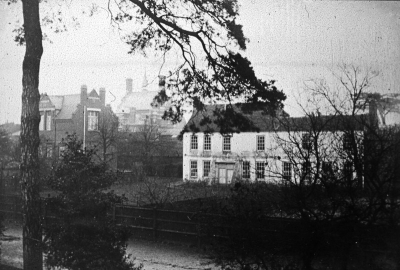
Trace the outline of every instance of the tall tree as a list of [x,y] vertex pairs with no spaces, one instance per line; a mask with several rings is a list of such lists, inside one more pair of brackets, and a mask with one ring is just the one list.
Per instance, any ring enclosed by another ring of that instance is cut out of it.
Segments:
[[[398,127],[384,127],[376,102],[384,102],[370,97],[367,91],[371,88],[372,80],[378,74],[352,65],[341,65],[339,73],[335,74],[340,86],[337,93],[324,81],[316,81],[307,88],[310,98],[307,102],[307,107],[303,107],[305,116],[301,118],[278,119],[280,128],[275,137],[278,148],[282,150],[278,155],[283,157],[286,163],[281,167],[270,164],[268,170],[283,180],[286,184],[285,188],[280,189],[281,200],[279,204],[281,211],[287,215],[297,217],[305,229],[308,236],[302,249],[304,269],[312,269],[312,263],[316,256],[325,256],[329,254],[336,261],[329,261],[331,265],[339,264],[342,269],[363,265],[358,256],[368,247],[373,246],[383,252],[391,249],[391,241],[397,237],[396,233],[400,206],[396,184],[399,175],[396,163],[399,157],[397,150],[400,144]],[[330,115],[323,115],[319,112],[326,110]],[[370,110],[364,111],[367,106]]]
[[41,223],[41,209],[39,189],[39,159],[38,155],[39,139],[39,124],[40,120],[39,109],[39,102],[40,98],[39,89],[39,74],[41,57],[43,52],[42,41],[42,33],[40,24],[39,7],[39,0],[22,0],[23,9],[24,27],[26,50],[23,62],[23,73],[22,84],[23,88],[22,99],[21,126],[21,189],[23,205],[23,263],[24,269],[42,269],[42,257],[41,244],[42,240]]
[[[237,52],[237,48],[245,50],[247,41],[242,30],[242,26],[235,22],[239,14],[237,0],[200,1],[196,0],[152,0],[148,1],[132,0],[106,1],[114,22],[119,23],[134,20],[139,29],[126,36],[126,42],[132,46],[132,51],[159,50],[164,55],[177,47],[183,60],[174,73],[177,81],[169,86],[173,91],[173,96],[167,96],[166,91],[161,91],[157,98],[160,103],[170,99],[173,105],[165,116],[177,121],[181,119],[187,101],[199,109],[204,101],[212,99],[231,102],[238,96],[249,102],[264,102],[269,104],[272,110],[283,106],[281,102],[286,96],[274,86],[274,81],[266,82],[257,78],[249,60]],[[24,269],[40,269],[42,263],[40,247],[40,201],[37,183],[39,178],[38,148],[39,144],[38,126],[40,121],[39,112],[39,76],[40,62],[43,51],[41,23],[39,12],[39,3],[50,4],[50,2],[35,0],[22,0],[24,23],[23,28],[17,30],[16,42],[26,43],[26,52],[23,64],[23,84],[21,126],[21,167],[24,222]],[[59,20],[44,20],[42,25],[49,25]],[[17,2],[17,0],[9,0],[5,2]]]

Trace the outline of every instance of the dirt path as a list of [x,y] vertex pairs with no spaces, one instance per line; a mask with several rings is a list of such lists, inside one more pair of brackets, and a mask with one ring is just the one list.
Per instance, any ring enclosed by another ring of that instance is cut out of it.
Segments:
[[135,262],[143,263],[144,269],[149,270],[176,269],[207,269],[214,270],[218,269],[207,259],[199,253],[196,249],[191,247],[157,243],[141,240],[136,240],[136,239],[129,242],[127,253],[131,254],[136,258]]
[[[178,245],[156,243],[143,240],[137,240],[135,239],[128,242],[127,254],[132,254],[136,263],[143,263],[145,270],[176,270],[180,269],[205,270],[207,269],[214,270],[218,269],[194,248]],[[6,264],[15,267],[22,268],[22,229],[19,227],[11,224],[6,224],[5,237],[1,237],[1,249],[2,251],[0,263]]]

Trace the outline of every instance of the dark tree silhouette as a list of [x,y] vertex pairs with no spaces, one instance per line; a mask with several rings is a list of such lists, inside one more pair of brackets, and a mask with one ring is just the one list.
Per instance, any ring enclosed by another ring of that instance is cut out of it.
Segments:
[[109,189],[116,179],[115,173],[108,171],[106,167],[93,161],[93,150],[82,149],[82,142],[78,140],[76,135],[68,135],[65,141],[66,148],[59,163],[53,170],[48,182],[52,189],[58,191],[58,195],[48,200],[47,207],[49,215],[55,218],[49,220],[44,228],[46,260],[47,267],[59,267],[65,269],[119,269],[123,270],[136,269],[141,269],[141,265],[136,268],[126,255],[126,242],[129,236],[129,230],[121,226],[115,226],[111,212],[113,204],[123,202],[122,198],[116,195]]
[[[186,101],[194,100],[192,104],[197,105],[210,98],[232,102],[237,96],[249,102],[266,102],[273,108],[282,107],[281,101],[286,97],[270,82],[262,81],[256,77],[249,61],[237,52],[237,48],[245,50],[247,41],[243,34],[241,25],[237,25],[238,5],[237,0],[196,1],[153,0],[147,1],[134,0],[122,1],[108,1],[108,4],[116,3],[117,14],[112,14],[113,21],[118,24],[124,21],[135,20],[137,26],[141,26],[140,30],[126,36],[126,42],[131,45],[132,51],[159,50],[164,54],[176,47],[184,60],[175,73],[177,81],[170,86],[174,91],[173,97],[167,97],[165,90],[158,95],[157,100],[163,102],[170,98],[173,107],[164,115],[176,121],[181,119]],[[15,40],[21,44],[25,44],[26,50],[23,66],[23,83],[21,126],[21,184],[23,203],[23,231],[24,269],[42,269],[42,260],[40,246],[41,239],[40,224],[40,202],[38,186],[39,174],[39,164],[38,155],[39,139],[38,128],[40,119],[39,110],[39,74],[41,57],[43,52],[41,22],[39,8],[39,3],[46,5],[46,1],[32,0],[22,0],[24,24],[22,28],[16,30],[17,36]],[[53,20],[47,20],[43,25],[49,24]],[[7,0],[9,4],[18,0]],[[200,54],[196,52],[196,46]]]
[[117,144],[119,136],[118,127],[118,119],[116,115],[112,112],[111,107],[107,106],[105,110],[101,113],[99,122],[98,131],[94,136],[94,144],[98,147],[95,155],[100,158],[101,161],[108,166],[116,167],[112,165],[116,163],[116,156]]

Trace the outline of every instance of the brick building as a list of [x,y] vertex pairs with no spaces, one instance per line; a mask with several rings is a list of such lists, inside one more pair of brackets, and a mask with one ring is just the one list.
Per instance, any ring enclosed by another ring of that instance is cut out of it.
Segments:
[[[80,94],[66,95],[52,95],[42,94],[40,99],[39,108],[41,118],[39,126],[39,132],[41,140],[41,144],[39,152],[42,157],[51,158],[57,158],[64,147],[63,140],[67,134],[71,134],[76,133],[78,137],[83,141],[84,147],[91,148],[98,146],[100,144],[99,125],[102,119],[108,113],[113,116],[111,107],[105,104],[105,98],[106,92],[104,88],[99,88],[99,93],[94,89],[88,93],[87,86],[82,85]],[[114,148],[110,148],[110,152],[115,152]]]

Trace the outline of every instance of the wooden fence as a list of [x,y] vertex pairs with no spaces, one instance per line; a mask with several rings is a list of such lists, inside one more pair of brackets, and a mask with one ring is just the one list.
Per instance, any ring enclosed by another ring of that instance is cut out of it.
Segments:
[[195,244],[199,244],[201,237],[201,233],[199,227],[199,221],[196,217],[196,213],[191,212],[187,212],[166,210],[162,210],[154,208],[144,208],[127,205],[116,205],[113,209],[113,217],[116,225],[127,225],[132,229],[134,237],[148,239],[156,241],[181,242]]

